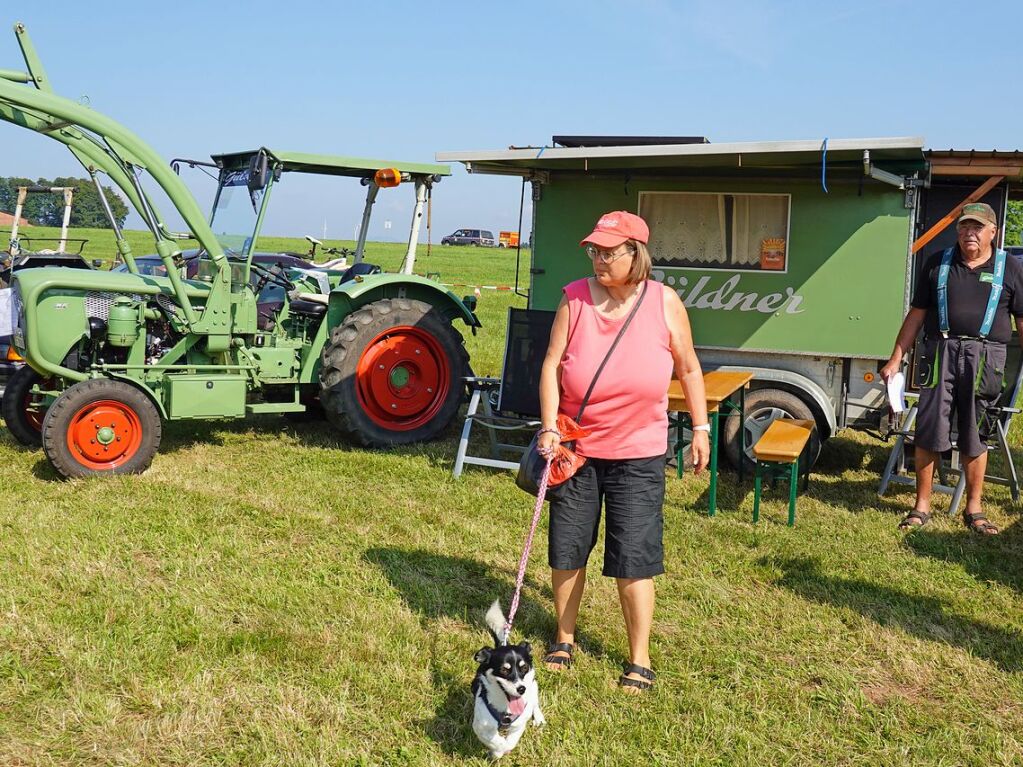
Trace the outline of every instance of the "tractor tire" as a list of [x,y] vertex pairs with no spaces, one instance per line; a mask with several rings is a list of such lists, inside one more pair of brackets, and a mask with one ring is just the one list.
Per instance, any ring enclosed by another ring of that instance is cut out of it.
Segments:
[[26,365],[16,370],[8,381],[1,404],[3,418],[13,437],[21,444],[28,447],[40,447],[42,443],[42,425],[46,411],[45,406],[31,390],[34,386],[47,380],[33,369]]
[[[785,418],[807,420],[815,420],[813,413],[808,405],[796,395],[788,391],[772,388],[750,390],[745,396],[745,422],[743,426],[745,434],[745,455],[740,457],[744,462],[744,468],[752,472],[754,468],[754,459],[752,447],[772,422],[778,418]],[[729,414],[722,426],[722,440],[726,456],[733,467],[738,468],[740,459],[739,413]],[[816,461],[821,449],[819,430],[815,430],[810,440],[808,451],[810,466]]]
[[386,447],[427,441],[439,435],[456,415],[465,391],[462,379],[469,374],[468,357],[461,336],[441,312],[429,304],[417,300],[395,298],[379,300],[356,310],[330,332],[330,339],[322,354],[320,401],[328,420],[337,428],[369,447]]
[[95,379],[73,384],[49,407],[42,428],[43,449],[52,466],[64,478],[74,478],[105,474],[136,474],[144,472],[149,466],[161,443],[162,429],[159,411],[145,393],[128,383],[109,379]]

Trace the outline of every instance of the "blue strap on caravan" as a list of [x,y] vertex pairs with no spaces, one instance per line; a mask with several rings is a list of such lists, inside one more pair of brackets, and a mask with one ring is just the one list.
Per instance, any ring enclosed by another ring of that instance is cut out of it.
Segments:
[[828,147],[828,139],[826,136],[823,140],[822,148],[821,171],[821,183],[824,193],[829,193],[826,182],[827,155]]
[[[982,339],[987,337],[992,327],[999,300],[1003,287],[1006,258],[1005,250],[996,249],[993,279],[984,316],[978,337]],[[947,295],[947,286],[950,269],[956,247],[949,247],[943,253],[939,269],[937,289],[938,299],[939,329],[943,337],[948,337],[949,331],[949,321]]]

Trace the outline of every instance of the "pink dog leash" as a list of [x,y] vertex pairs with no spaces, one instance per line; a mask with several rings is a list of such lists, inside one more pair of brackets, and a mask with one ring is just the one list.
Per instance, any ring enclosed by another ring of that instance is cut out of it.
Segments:
[[504,628],[505,640],[509,637],[513,621],[518,608],[525,573],[535,533],[542,511],[549,480],[553,456],[548,456],[541,478],[536,499],[532,521],[525,543],[524,549],[520,558],[515,590],[506,623]]

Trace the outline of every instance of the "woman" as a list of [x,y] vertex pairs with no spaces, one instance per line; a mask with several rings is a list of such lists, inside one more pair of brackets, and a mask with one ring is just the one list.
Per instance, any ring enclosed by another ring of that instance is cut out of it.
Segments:
[[596,382],[580,423],[591,434],[575,443],[575,451],[588,459],[583,467],[561,487],[550,505],[549,559],[557,620],[557,638],[543,660],[548,669],[559,670],[571,664],[577,615],[584,589],[586,561],[597,539],[603,500],[606,529],[603,574],[616,579],[629,642],[629,661],[618,683],[633,694],[650,688],[655,677],[649,658],[649,637],[654,611],[654,576],[663,573],[663,507],[667,442],[667,392],[673,369],[682,384],[694,424],[692,455],[697,473],[706,466],[709,456],[709,432],[701,367],[695,355],[686,311],[677,293],[648,278],[653,264],[646,246],[650,232],[643,218],[620,210],[601,216],[593,232],[581,242],[593,264],[594,276],[567,285],[555,317],[540,382],[541,426],[538,449],[547,456],[561,443],[556,423],[559,412],[574,418],[597,369],[636,303],[640,306]]

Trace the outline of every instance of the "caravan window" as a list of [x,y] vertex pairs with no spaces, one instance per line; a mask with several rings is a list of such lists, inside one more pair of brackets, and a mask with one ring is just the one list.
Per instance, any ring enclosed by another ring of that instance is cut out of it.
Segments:
[[639,214],[649,223],[651,232],[650,250],[655,266],[709,269],[786,271],[790,195],[668,192],[641,192]]

